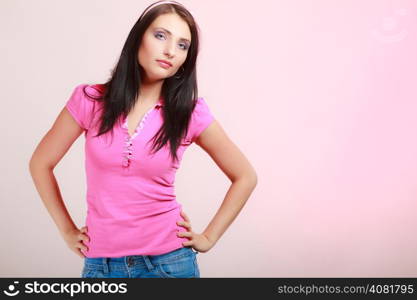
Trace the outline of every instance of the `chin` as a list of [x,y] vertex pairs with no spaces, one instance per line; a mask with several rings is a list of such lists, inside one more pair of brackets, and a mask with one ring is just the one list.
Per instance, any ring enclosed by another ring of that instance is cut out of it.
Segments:
[[149,81],[158,81],[163,80],[171,76],[163,73],[165,72],[157,72],[159,73],[154,73],[150,75],[147,75],[148,82]]

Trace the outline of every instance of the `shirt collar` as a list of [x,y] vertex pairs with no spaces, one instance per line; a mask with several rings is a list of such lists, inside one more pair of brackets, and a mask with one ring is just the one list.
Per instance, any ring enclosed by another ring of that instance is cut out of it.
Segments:
[[156,104],[155,103],[155,107],[160,107],[164,106],[163,98],[160,98]]

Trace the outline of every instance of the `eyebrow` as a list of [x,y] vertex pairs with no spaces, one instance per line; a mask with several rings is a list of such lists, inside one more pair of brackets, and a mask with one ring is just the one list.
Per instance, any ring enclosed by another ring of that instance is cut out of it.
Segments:
[[[165,31],[170,35],[172,35],[172,33],[168,30],[162,27],[157,27],[154,29],[163,29],[161,30]],[[191,42],[191,41],[185,38],[180,38],[180,40],[189,42],[190,44]]]

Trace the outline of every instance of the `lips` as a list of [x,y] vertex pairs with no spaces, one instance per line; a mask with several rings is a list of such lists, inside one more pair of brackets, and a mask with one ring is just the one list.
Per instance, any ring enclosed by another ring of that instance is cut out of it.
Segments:
[[170,62],[163,60],[157,60],[160,64],[161,65],[168,68],[168,67],[172,67],[172,64]]

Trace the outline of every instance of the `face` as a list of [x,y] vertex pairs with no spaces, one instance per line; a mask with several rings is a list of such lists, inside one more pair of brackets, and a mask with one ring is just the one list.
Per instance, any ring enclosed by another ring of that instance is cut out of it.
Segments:
[[[169,77],[174,76],[186,60],[189,47],[191,43],[191,33],[188,24],[175,13],[159,15],[151,24],[145,32],[143,36],[142,42],[138,52],[138,59],[139,63],[146,72],[144,80],[149,82],[163,79]],[[167,66],[157,61],[163,60],[172,64]]]

